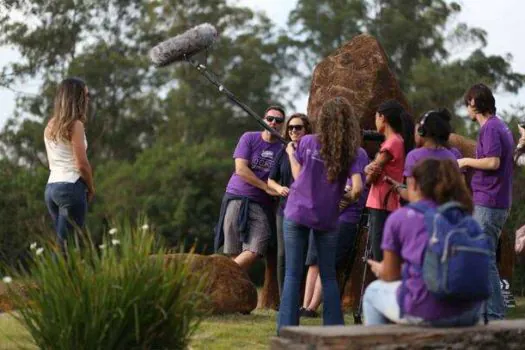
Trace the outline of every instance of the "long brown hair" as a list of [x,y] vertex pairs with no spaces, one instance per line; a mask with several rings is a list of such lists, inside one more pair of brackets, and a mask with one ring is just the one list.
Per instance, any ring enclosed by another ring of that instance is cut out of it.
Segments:
[[421,191],[424,197],[432,200],[439,204],[443,204],[449,201],[456,201],[462,204],[470,214],[473,210],[473,201],[464,179],[457,165],[450,159],[441,160],[435,159],[426,159],[417,165],[413,170],[413,176]]
[[306,134],[310,134],[312,133],[312,129],[311,124],[308,118],[305,114],[301,113],[295,113],[291,115],[286,123],[286,126],[283,131],[283,135],[282,135],[287,141],[291,141],[291,139],[289,133],[289,125],[292,120],[296,118],[302,119],[306,136]]
[[316,131],[318,135],[321,146],[321,153],[327,172],[327,177],[329,182],[333,182],[344,173],[345,173],[356,157],[361,139],[361,131],[358,118],[348,100],[342,97],[336,97],[325,102],[322,107],[316,123]]
[[46,137],[54,141],[70,141],[73,124],[77,119],[85,124],[88,104],[88,96],[86,92],[86,85],[84,81],[78,78],[66,78],[59,84],[54,101],[54,107],[52,115],[53,122],[49,124]]

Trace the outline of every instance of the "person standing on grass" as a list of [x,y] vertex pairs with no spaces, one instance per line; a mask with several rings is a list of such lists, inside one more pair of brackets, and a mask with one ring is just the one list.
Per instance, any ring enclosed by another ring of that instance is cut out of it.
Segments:
[[[285,259],[283,229],[283,217],[290,186],[293,180],[289,158],[284,147],[277,156],[268,178],[268,186],[280,195],[280,202],[276,217],[277,247],[277,272],[279,295],[282,296],[282,288],[284,281],[284,269]],[[301,113],[295,113],[289,117],[285,127],[284,138],[289,142],[298,142],[305,135],[311,134],[312,130],[311,125],[306,115]]]
[[386,181],[386,177],[398,182],[402,182],[405,157],[410,150],[408,141],[405,145],[404,139],[413,139],[413,136],[404,127],[405,123],[403,115],[405,113],[403,108],[396,100],[389,100],[382,103],[378,108],[375,118],[375,122],[377,131],[385,136],[385,140],[381,145],[381,147],[376,157],[365,169],[367,184],[371,184],[369,195],[367,199],[366,206],[369,210],[369,231],[373,258],[378,261],[382,261],[381,241],[384,224],[389,214],[400,207],[400,199],[398,194],[392,190],[391,184]]
[[[247,132],[242,135],[233,154],[235,161],[235,171],[228,182],[221,206],[219,222],[216,227],[215,246],[216,252],[224,243],[224,254],[229,255],[245,272],[259,258],[265,256],[270,239],[275,230],[275,204],[272,197],[279,194],[270,188],[267,183],[268,175],[277,155],[281,150],[283,146],[275,136],[267,130],[255,132]],[[278,106],[270,106],[265,112],[264,121],[277,132],[279,132],[285,120],[285,110]]]
[[[417,148],[413,149],[407,154],[404,169],[403,175],[408,185],[410,181],[413,181],[412,172],[415,166],[419,163],[428,158],[457,160],[457,156],[448,148],[448,140],[452,129],[450,123],[451,115],[446,109],[434,110],[429,111],[422,116],[415,127],[415,144]],[[408,195],[407,190],[403,187],[401,183],[389,178],[386,180],[394,185],[394,189],[400,196],[403,200],[408,201]]]
[[505,123],[496,114],[495,99],[490,89],[485,84],[477,84],[468,89],[464,97],[464,102],[471,120],[477,122],[480,126],[476,149],[476,158],[462,158],[458,160],[459,168],[473,168],[473,176],[471,182],[474,204],[474,218],[478,221],[484,232],[493,239],[494,256],[491,263],[490,276],[492,288],[492,294],[488,301],[488,320],[504,319],[505,307],[500,285],[500,279],[496,261],[496,252],[502,229],[508,217],[512,201],[512,179],[514,167],[513,153],[515,145],[512,133]]
[[318,262],[323,291],[323,324],[328,325],[340,325],[344,324],[336,276],[335,255],[337,244],[337,219],[339,215],[339,204],[343,196],[346,182],[349,177],[359,172],[355,161],[360,143],[360,129],[358,118],[348,101],[341,96],[325,101],[317,118],[317,134],[304,136],[296,146],[291,142],[287,147],[293,176],[295,180],[290,189],[284,215],[285,271],[285,278],[278,318],[277,333],[285,326],[299,325],[299,306],[300,292],[304,268],[304,255],[307,248],[310,231],[313,230],[314,241],[318,255]]
[[[355,173],[347,181],[344,195],[339,205],[340,212],[337,225],[337,233],[338,239],[336,251],[336,272],[345,267],[350,274],[355,257],[358,231],[358,226],[361,216],[368,194],[368,190],[365,185],[366,177],[363,170],[370,161],[366,152],[363,148],[359,148],[356,163],[360,173]],[[322,285],[319,276],[319,270],[317,264],[317,253],[313,239],[312,233],[310,233],[311,237],[309,242],[306,263],[309,268],[305,288],[305,295],[303,301],[303,306],[300,310],[300,316],[314,318],[318,317],[317,309],[320,305],[322,300]],[[315,274],[310,272],[314,263],[316,268]],[[345,288],[340,285],[339,288]]]
[[45,202],[53,221],[60,247],[65,251],[67,242],[72,236],[75,229],[82,229],[84,225],[89,202],[94,198],[95,192],[92,169],[86,153],[87,145],[85,130],[89,100],[89,91],[85,82],[77,78],[67,78],[60,83],[54,101],[54,108],[50,119],[44,131],[44,139],[50,172],[45,191]]

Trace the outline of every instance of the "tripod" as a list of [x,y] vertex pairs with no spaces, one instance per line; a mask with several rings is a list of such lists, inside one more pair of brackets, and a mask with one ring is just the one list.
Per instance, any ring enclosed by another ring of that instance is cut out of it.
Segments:
[[366,228],[366,242],[364,251],[362,261],[364,265],[360,293],[358,307],[354,312],[354,324],[362,324],[362,308],[364,291],[366,282],[368,269],[368,265],[367,261],[371,255],[370,236],[368,230],[368,210],[365,206],[361,215],[359,227],[359,233],[361,233],[363,228]]

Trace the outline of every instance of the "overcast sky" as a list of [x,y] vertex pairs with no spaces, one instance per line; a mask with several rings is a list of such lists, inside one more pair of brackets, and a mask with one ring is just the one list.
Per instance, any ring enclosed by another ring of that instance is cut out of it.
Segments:
[[[512,66],[515,71],[525,73],[525,47],[523,43],[523,24],[522,19],[525,12],[525,0],[459,0],[462,7],[461,13],[457,20],[466,23],[470,26],[484,28],[488,34],[488,45],[484,52],[488,54],[496,54],[503,55],[510,52],[513,56]],[[237,3],[258,10],[265,11],[270,18],[279,25],[285,26],[289,12],[294,8],[297,0],[238,0]],[[12,115],[15,104],[16,93],[0,87],[0,126]],[[512,105],[525,104],[525,90],[522,88],[519,95],[509,94],[503,94],[497,95],[497,105],[500,110],[508,109]],[[16,52],[8,48],[0,47],[0,67],[11,61],[15,61],[19,57]],[[14,88],[18,90],[33,93],[37,91],[38,81],[29,81]],[[306,111],[307,98],[305,97],[296,102],[297,111]]]

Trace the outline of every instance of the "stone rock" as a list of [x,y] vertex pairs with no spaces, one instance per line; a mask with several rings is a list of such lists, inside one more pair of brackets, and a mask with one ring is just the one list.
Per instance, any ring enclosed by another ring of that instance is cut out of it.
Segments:
[[458,134],[452,133],[449,138],[449,142],[450,146],[458,149],[462,153],[463,157],[475,158],[476,141],[467,138]]
[[275,248],[269,248],[266,255],[265,264],[265,270],[264,283],[259,297],[258,308],[278,310],[280,302],[278,286],[277,275],[277,253]]
[[196,254],[171,254],[166,257],[167,261],[174,259],[189,262],[189,268],[192,273],[199,275],[205,274],[206,284],[205,292],[209,297],[210,304],[209,306],[214,314],[240,313],[247,314],[257,307],[257,291],[255,286],[250,280],[248,276],[236,263],[226,256],[218,255],[212,255],[208,256]]
[[16,297],[26,297],[28,289],[29,288],[34,286],[17,282],[12,282],[12,284],[8,285],[0,281],[0,313],[5,312],[9,312],[15,310],[18,304],[14,301],[14,297],[12,293],[15,293]]
[[307,109],[309,116],[314,122],[325,100],[338,96],[345,97],[350,102],[360,119],[361,128],[375,130],[375,115],[378,105],[388,99],[395,99],[409,110],[408,104],[394,75],[389,69],[387,56],[379,43],[373,36],[363,34],[355,37],[327,57],[316,66],[313,75]]

